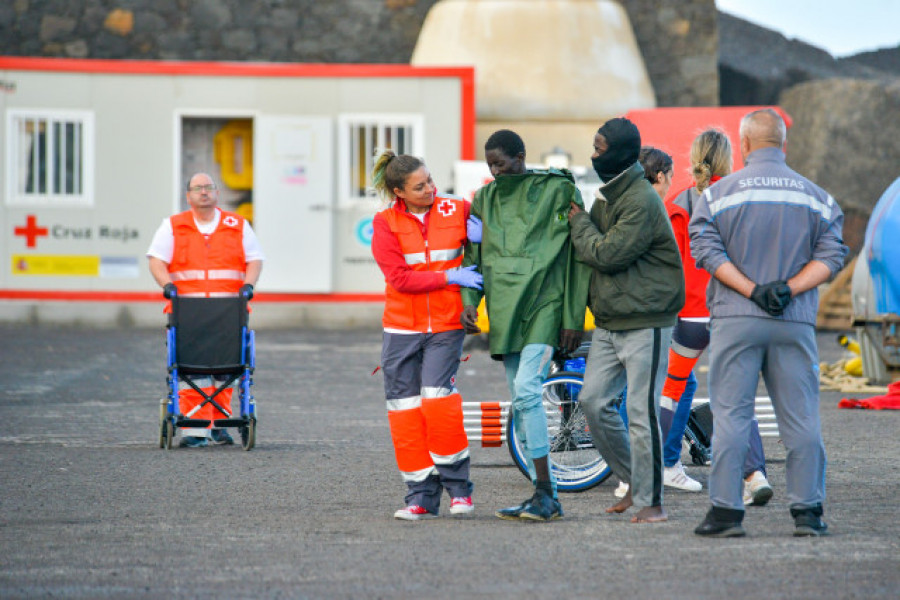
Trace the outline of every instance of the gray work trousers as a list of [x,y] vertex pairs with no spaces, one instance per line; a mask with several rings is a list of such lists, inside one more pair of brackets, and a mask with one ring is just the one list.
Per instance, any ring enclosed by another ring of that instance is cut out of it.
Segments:
[[760,372],[771,397],[781,438],[787,451],[786,466],[787,497],[792,508],[807,508],[824,503],[826,459],[819,418],[818,357],[814,327],[810,324],[756,317],[712,318],[709,383],[713,421],[712,461],[709,480],[710,499],[714,506],[744,511],[742,466],[748,451],[751,422],[754,417],[755,399]]
[[[614,474],[621,480],[630,484],[634,504],[638,507],[662,506],[663,488],[662,474],[663,464],[661,435],[659,425],[659,399],[666,376],[668,356],[672,327],[620,331],[611,331],[601,328],[595,328],[588,357],[580,400],[594,443]],[[626,427],[618,411],[617,402],[626,383],[628,387],[627,415],[629,423]]]

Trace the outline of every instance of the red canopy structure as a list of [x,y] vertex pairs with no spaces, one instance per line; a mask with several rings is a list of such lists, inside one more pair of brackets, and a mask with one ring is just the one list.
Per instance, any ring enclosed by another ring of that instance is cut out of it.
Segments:
[[[741,118],[749,112],[768,107],[762,106],[730,106],[728,107],[701,107],[693,108],[681,107],[634,110],[628,112],[625,116],[636,124],[641,134],[642,144],[654,146],[670,154],[674,161],[674,178],[670,192],[674,194],[691,185],[692,181],[690,173],[690,146],[696,136],[705,129],[712,127],[720,128],[728,134],[733,146],[734,170],[743,167],[739,144],[739,126]],[[772,106],[783,118],[788,128],[792,125],[792,120],[788,114],[778,106]]]

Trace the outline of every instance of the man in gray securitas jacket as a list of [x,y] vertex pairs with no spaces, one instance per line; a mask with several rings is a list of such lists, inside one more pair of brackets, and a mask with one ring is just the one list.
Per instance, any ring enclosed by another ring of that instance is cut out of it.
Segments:
[[[664,205],[637,161],[641,145],[639,129],[625,118],[608,120],[595,134],[592,164],[604,183],[589,215],[573,204],[569,216],[572,240],[578,259],[592,268],[588,302],[596,323],[580,399],[595,445],[618,478],[630,485],[628,494],[606,512],[622,513],[634,504],[639,508],[631,522],[659,522],[668,519],[663,508],[662,447],[658,419],[660,394],[666,377],[668,352],[673,325],[684,303],[684,278],[678,247]],[[628,390],[627,413],[629,423],[627,431],[616,404],[627,382]]]
[[786,166],[783,148],[787,137],[784,121],[774,110],[766,109],[746,114],[740,125],[740,150],[746,166],[709,187],[695,204],[690,226],[691,248],[697,265],[713,275],[706,295],[711,316],[710,367],[709,384],[715,432],[709,485],[712,508],[695,531],[698,535],[725,537],[744,535],[742,520],[744,515],[742,469],[746,453],[760,370],[772,399],[781,437],[787,449],[786,474],[788,498],[797,536],[823,535],[828,528],[822,518],[824,498],[825,454],[820,428],[815,325],[818,300],[816,287],[839,272],[848,250],[841,240],[843,213],[830,195]]

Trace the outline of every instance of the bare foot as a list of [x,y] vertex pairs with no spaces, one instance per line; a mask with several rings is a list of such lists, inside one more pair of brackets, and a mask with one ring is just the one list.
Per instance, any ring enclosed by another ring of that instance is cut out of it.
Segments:
[[631,520],[632,523],[654,523],[667,521],[668,517],[662,506],[652,506],[641,508]]
[[622,513],[624,512],[633,505],[632,494],[630,488],[625,496],[614,505],[606,509],[606,513]]

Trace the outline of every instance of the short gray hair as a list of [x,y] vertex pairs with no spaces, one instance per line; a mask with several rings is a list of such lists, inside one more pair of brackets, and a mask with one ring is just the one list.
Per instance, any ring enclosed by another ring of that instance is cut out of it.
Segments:
[[786,140],[786,125],[781,116],[774,109],[766,108],[750,112],[742,118],[739,131],[741,138],[747,137],[753,140],[783,147]]

